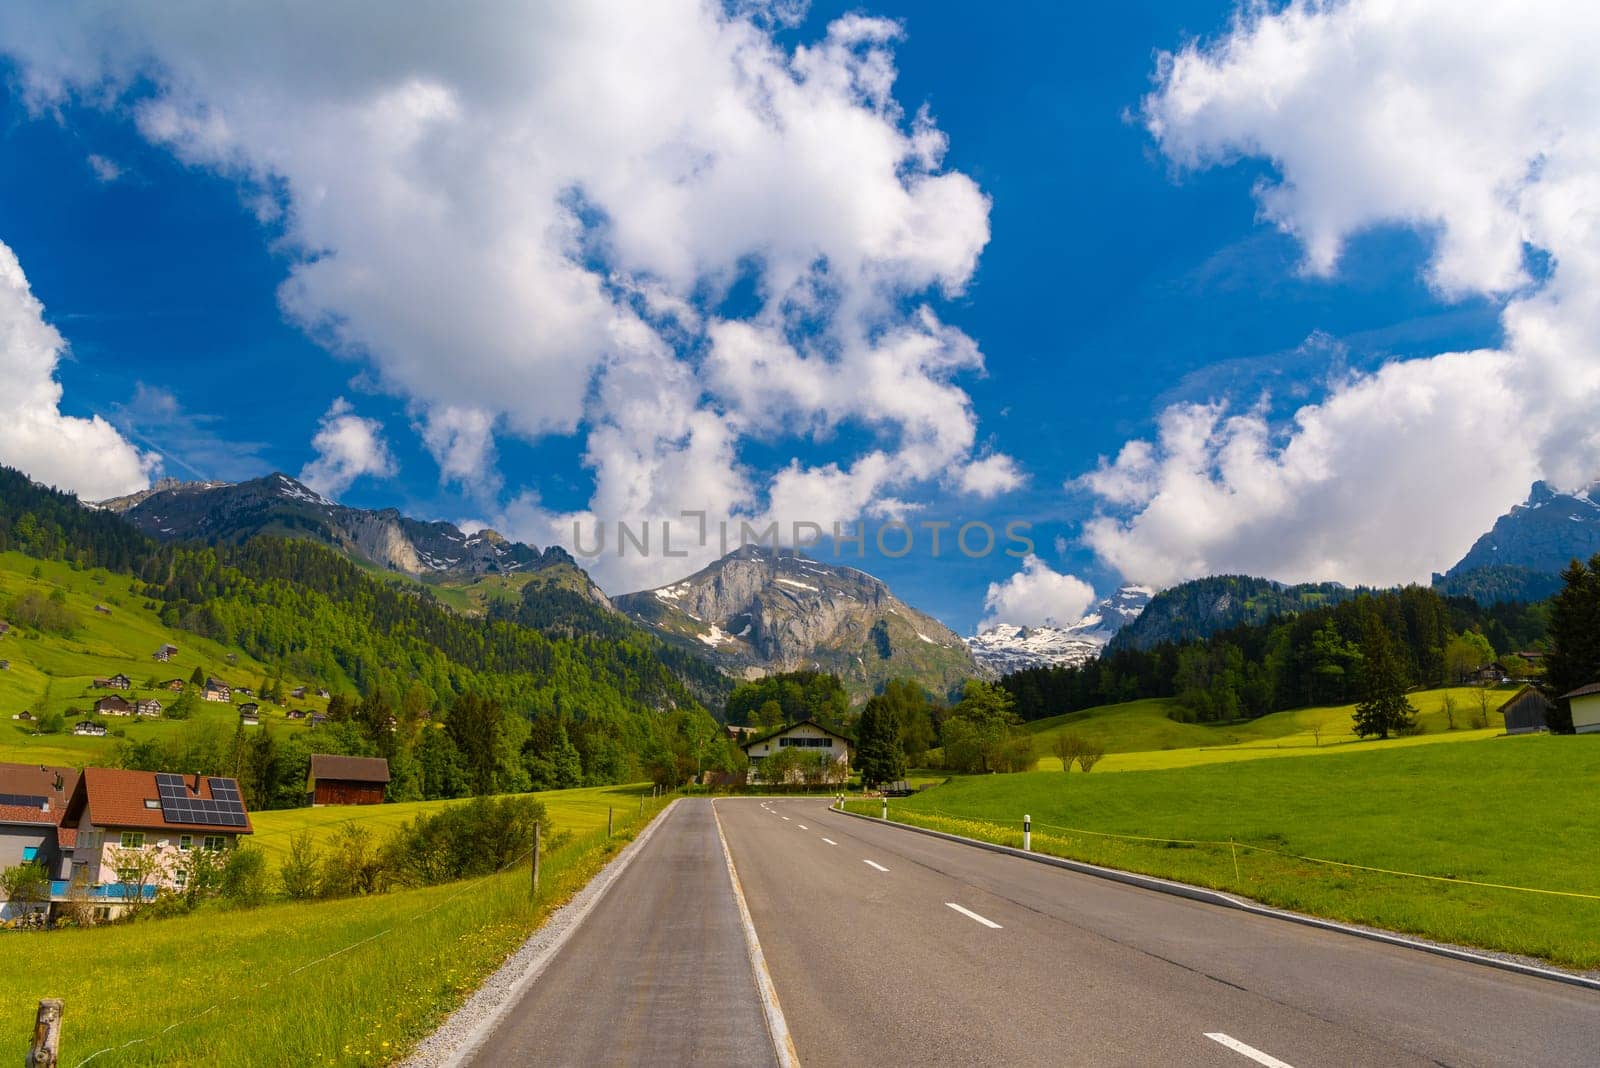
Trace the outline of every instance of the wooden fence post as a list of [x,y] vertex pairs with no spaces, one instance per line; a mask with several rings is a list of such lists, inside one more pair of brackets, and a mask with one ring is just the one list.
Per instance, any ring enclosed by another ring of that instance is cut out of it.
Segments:
[[531,896],[537,897],[539,887],[541,840],[541,824],[536,821],[534,829],[534,843],[531,867]]
[[62,999],[41,999],[38,1004],[35,1028],[27,1063],[28,1068],[56,1068],[58,1061],[58,1050],[61,1034],[64,1003]]
[[613,836],[614,806],[608,806],[608,816],[607,833],[608,839]]

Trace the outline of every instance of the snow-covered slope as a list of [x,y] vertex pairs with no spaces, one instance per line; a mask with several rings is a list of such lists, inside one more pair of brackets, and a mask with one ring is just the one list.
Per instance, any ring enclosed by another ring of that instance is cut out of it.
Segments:
[[1071,626],[1063,627],[1046,625],[1029,627],[1003,623],[992,626],[965,640],[978,662],[1001,674],[1038,666],[1080,664],[1098,655],[1114,634],[1137,617],[1154,594],[1153,589],[1126,584]]

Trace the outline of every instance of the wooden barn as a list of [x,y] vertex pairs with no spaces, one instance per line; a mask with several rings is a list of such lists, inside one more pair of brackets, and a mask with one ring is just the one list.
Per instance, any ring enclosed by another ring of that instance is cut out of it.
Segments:
[[379,804],[384,801],[385,788],[391,779],[386,759],[322,754],[315,754],[311,758],[308,789],[311,805],[344,805]]
[[1549,729],[1545,714],[1555,706],[1541,692],[1532,686],[1524,686],[1503,704],[1502,709],[1507,734],[1531,733]]

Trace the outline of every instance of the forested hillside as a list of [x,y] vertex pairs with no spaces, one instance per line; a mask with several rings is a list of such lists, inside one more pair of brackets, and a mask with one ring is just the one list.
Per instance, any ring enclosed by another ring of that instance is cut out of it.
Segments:
[[1333,604],[1232,627],[1199,640],[1164,642],[1148,649],[1122,647],[1082,666],[1032,669],[1010,674],[1001,683],[1016,699],[1018,713],[1028,721],[1099,705],[1156,697],[1175,697],[1195,720],[1213,721],[1256,716],[1279,710],[1352,701],[1358,697],[1367,620],[1374,617],[1391,640],[1405,680],[1411,686],[1438,686],[1489,660],[1534,646],[1544,638],[1549,611],[1544,605],[1500,604],[1485,608],[1467,598],[1447,598],[1418,586],[1399,590],[1353,594]]
[[436,602],[426,588],[377,579],[341,555],[311,542],[262,537],[227,546],[157,546],[112,515],[83,508],[74,498],[35,486],[14,472],[0,468],[0,548],[129,575],[164,624],[233,647],[298,678],[320,680],[338,692],[329,710],[332,722],[313,739],[295,738],[289,753],[264,729],[225,745],[206,738],[124,747],[123,760],[133,766],[177,766],[189,772],[238,774],[257,806],[294,803],[303,791],[304,762],[312,751],[380,754],[391,759],[393,799],[449,797],[467,793],[630,781],[649,775],[676,782],[685,763],[714,767],[733,758],[713,718],[668,662],[671,658],[711,694],[717,689],[684,655],[665,653],[659,640],[619,619],[620,627],[556,627],[554,634],[517,620],[520,611],[487,619],[459,616]]

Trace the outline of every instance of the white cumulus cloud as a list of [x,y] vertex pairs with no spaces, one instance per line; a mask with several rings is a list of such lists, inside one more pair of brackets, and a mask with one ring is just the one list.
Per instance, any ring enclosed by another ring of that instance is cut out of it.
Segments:
[[1024,557],[1021,568],[1004,582],[989,584],[984,601],[985,616],[979,625],[980,630],[1004,623],[1022,626],[1069,626],[1079,621],[1096,598],[1094,590],[1088,583],[1073,575],[1057,572],[1034,554]]
[[1172,406],[1159,416],[1156,437],[1132,442],[1081,481],[1101,498],[1103,513],[1087,527],[1088,543],[1132,580],[1160,585],[1212,571],[1251,571],[1282,579],[1385,583],[1421,580],[1451,564],[1539,476],[1570,487],[1600,476],[1600,151],[1600,10],[1589,4],[1354,0],[1336,4],[1247,5],[1221,37],[1161,57],[1158,88],[1143,104],[1146,124],[1167,157],[1184,168],[1224,165],[1246,155],[1270,160],[1278,177],[1257,187],[1262,216],[1303,243],[1308,273],[1333,274],[1349,237],[1378,225],[1410,225],[1431,236],[1427,281],[1445,298],[1482,294],[1503,300],[1504,346],[1495,350],[1432,355],[1341,378],[1282,426],[1236,401]]
[[161,457],[136,449],[108,422],[98,415],[86,418],[63,415],[60,406],[64,390],[54,377],[57,365],[67,348],[63,337],[44,317],[44,307],[32,292],[18,258],[10,247],[0,242],[0,463],[19,469],[37,481],[76,493],[85,500],[98,500],[145,488]]
[[[101,0],[72,5],[20,0],[0,7],[0,47],[14,58],[26,101],[43,113],[66,99],[131,115],[144,135],[188,163],[231,177],[292,259],[279,299],[287,314],[335,351],[370,365],[380,386],[406,398],[446,481],[498,491],[493,437],[583,434],[594,487],[588,507],[571,516],[544,509],[537,484],[505,486],[530,538],[570,541],[572,520],[671,518],[684,508],[759,518],[797,495],[823,524],[935,483],[972,463],[978,420],[959,378],[983,370],[974,341],[941,319],[937,305],[966,287],[989,236],[988,200],[969,176],[943,167],[946,138],[926,108],[908,114],[894,96],[900,23],[854,13],[792,48],[774,40],[774,28],[793,23],[799,3],[588,0],[546,4],[490,2],[375,19],[366,7],[296,0],[272,6]],[[612,590],[676,578],[686,561],[598,560],[596,577]],[[746,441],[820,443],[827,459],[761,472],[741,462]],[[998,460],[978,461],[973,486],[996,493],[1009,481]]]
[[321,419],[312,443],[318,455],[301,469],[299,480],[318,492],[335,498],[362,476],[391,477],[399,471],[384,438],[380,421],[355,414],[353,406],[343,397],[336,399]]

